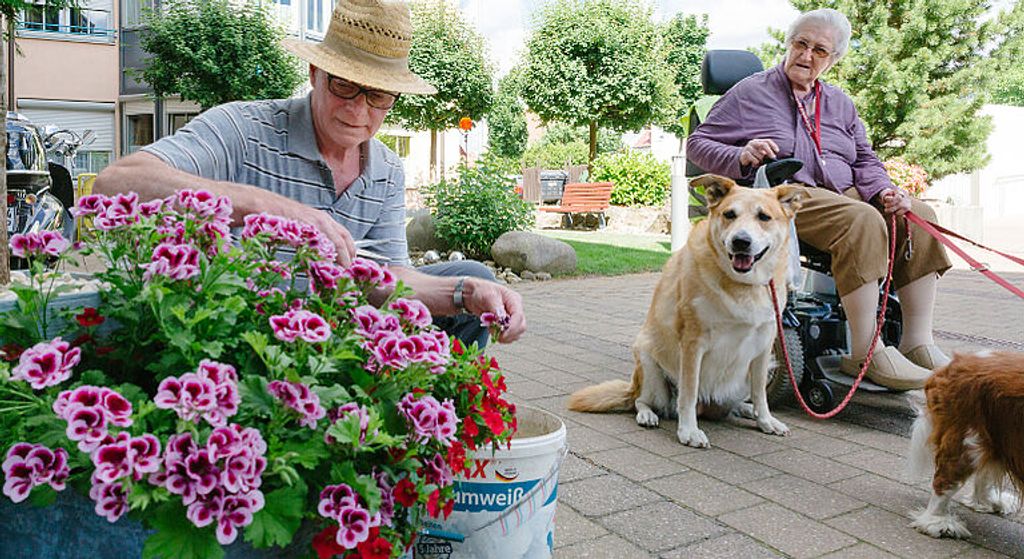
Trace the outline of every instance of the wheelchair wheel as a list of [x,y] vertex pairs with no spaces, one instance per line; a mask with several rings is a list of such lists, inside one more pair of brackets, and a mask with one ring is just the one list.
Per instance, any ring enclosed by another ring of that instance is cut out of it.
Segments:
[[834,408],[833,402],[834,398],[831,388],[827,382],[816,380],[811,383],[806,392],[805,399],[808,406],[816,413],[826,413],[830,411]]
[[794,329],[784,328],[782,337],[776,339],[773,351],[773,356],[775,360],[775,367],[770,371],[766,388],[768,404],[772,406],[789,404],[793,398],[793,392],[796,388],[792,385],[781,349],[780,342],[785,345],[798,387],[804,375],[804,359],[803,348],[798,331]]

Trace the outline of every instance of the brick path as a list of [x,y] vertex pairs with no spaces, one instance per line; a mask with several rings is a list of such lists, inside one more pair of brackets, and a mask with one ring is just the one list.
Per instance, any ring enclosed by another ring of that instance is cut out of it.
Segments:
[[[663,421],[657,430],[638,427],[631,414],[579,414],[565,409],[566,396],[576,389],[600,381],[628,377],[633,367],[629,347],[644,318],[658,275],[648,275],[518,284],[527,304],[529,332],[519,343],[492,348],[506,372],[512,394],[520,401],[555,412],[566,421],[570,451],[562,468],[555,535],[556,557],[667,558],[735,557],[922,558],[1024,557],[1024,513],[1008,518],[978,514],[963,507],[957,508],[974,535],[968,541],[934,540],[908,528],[908,511],[927,503],[927,484],[908,485],[901,476],[910,418],[903,400],[891,395],[858,395],[852,408],[833,420],[818,422],[791,408],[776,411],[793,433],[784,439],[761,434],[752,424],[738,420],[720,423],[702,422],[713,448],[699,451],[677,443],[674,421]],[[975,273],[953,269],[941,282],[935,325],[938,344],[947,350],[1008,349],[1024,351],[1024,303]],[[1010,282],[1024,286],[1024,274],[1009,274]]]

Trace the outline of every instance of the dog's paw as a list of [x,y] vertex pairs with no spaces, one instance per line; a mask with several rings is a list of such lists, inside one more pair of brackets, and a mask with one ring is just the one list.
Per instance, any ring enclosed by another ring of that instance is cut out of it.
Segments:
[[1020,508],[1020,503],[1017,497],[1014,493],[1007,491],[992,490],[988,495],[981,499],[973,498],[967,500],[964,504],[970,508],[980,513],[991,513],[1001,515],[1011,515],[1016,513]]
[[779,436],[786,436],[790,433],[789,429],[785,424],[771,416],[764,418],[757,418],[757,424],[761,431],[767,434],[771,434]]
[[706,434],[700,429],[696,427],[688,428],[680,427],[677,431],[677,436],[680,442],[687,446],[698,448],[708,448],[710,445]]
[[637,412],[636,419],[637,424],[646,427],[657,427],[659,424],[659,417],[652,409],[642,409]]
[[921,511],[915,515],[915,520],[909,525],[918,531],[934,538],[938,538],[945,537],[963,539],[972,535],[963,523],[951,514],[946,516],[938,516],[929,514],[925,511]]
[[733,410],[733,414],[741,418],[745,419],[752,420],[756,419],[756,415],[754,409],[753,404],[749,402],[742,402],[737,405]]

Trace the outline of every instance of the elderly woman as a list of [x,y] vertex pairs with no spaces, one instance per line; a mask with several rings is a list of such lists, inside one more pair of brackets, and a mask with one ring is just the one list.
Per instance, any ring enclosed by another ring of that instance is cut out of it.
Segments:
[[[736,178],[749,178],[765,158],[796,157],[806,164],[793,180],[814,186],[795,219],[800,240],[831,255],[833,276],[850,325],[852,355],[843,357],[840,370],[849,375],[857,375],[873,337],[879,296],[878,283],[887,273],[889,214],[901,215],[910,210],[928,220],[935,220],[931,208],[893,186],[883,166],[868,143],[864,127],[849,96],[818,78],[842,58],[849,44],[851,26],[844,14],[828,8],[803,13],[787,31],[787,53],[782,64],[744,79],[722,97],[687,142],[687,156],[704,170]],[[873,382],[898,390],[920,388],[933,369],[949,361],[935,345],[931,332],[937,277],[951,266],[942,246],[918,228],[911,228],[911,258],[902,256],[908,251],[907,232],[902,220],[897,220],[897,255],[892,280],[902,305],[903,332],[899,348],[877,346],[866,374]]]

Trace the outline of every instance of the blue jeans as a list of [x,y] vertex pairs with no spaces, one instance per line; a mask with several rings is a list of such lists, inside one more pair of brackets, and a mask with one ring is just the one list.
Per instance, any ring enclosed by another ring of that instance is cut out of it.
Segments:
[[[476,342],[481,349],[487,345],[489,338],[488,329],[480,325],[479,316],[464,313],[459,315],[449,316],[439,316],[434,318],[433,324],[452,336],[458,338],[466,347]],[[424,266],[416,269],[426,275],[450,277],[455,276],[465,276],[479,278],[494,282],[496,279],[492,271],[480,262],[468,260],[445,262]]]

